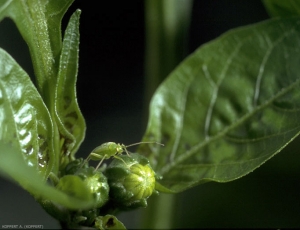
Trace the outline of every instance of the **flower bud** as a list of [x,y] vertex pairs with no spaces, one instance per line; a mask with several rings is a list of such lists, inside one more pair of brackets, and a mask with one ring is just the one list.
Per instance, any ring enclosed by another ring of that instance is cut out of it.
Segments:
[[69,162],[61,172],[61,177],[58,184],[58,188],[63,191],[69,194],[77,197],[81,199],[87,199],[83,194],[89,193],[85,196],[87,196],[91,199],[95,199],[95,208],[98,208],[104,205],[108,199],[109,187],[107,182],[107,178],[103,174],[103,173],[99,171],[95,171],[94,167],[88,167],[84,162],[82,158],[73,161]]
[[91,194],[88,188],[85,183],[84,183],[80,177],[73,175],[66,175],[61,178],[56,186],[57,189],[64,192],[69,195],[82,200],[90,201],[92,198]]
[[122,229],[126,230],[126,229],[123,223],[116,218],[115,216],[111,215],[107,215],[103,216],[98,216],[95,220],[95,228],[98,229],[115,229],[122,230]]
[[121,209],[131,209],[139,207],[147,207],[147,199],[151,196],[154,191],[155,187],[155,173],[152,169],[147,158],[140,155],[131,153],[130,157],[126,155],[120,155],[124,162],[118,159],[114,159],[112,163],[108,167],[105,172],[106,177],[107,176],[110,189],[110,199]]
[[107,179],[103,174],[103,173],[99,171],[95,171],[93,167],[88,168],[79,169],[75,175],[79,176],[83,181],[88,188],[95,200],[95,208],[99,208],[103,206],[107,201],[108,200],[109,188],[107,181]]

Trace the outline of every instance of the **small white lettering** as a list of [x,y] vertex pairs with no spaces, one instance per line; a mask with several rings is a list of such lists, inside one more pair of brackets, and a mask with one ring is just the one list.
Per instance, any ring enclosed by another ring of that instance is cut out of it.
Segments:
[[42,225],[11,225],[7,224],[5,225],[5,224],[0,226],[2,227],[0,228],[5,229],[42,229],[45,227]]
[[43,229],[43,225],[24,225],[24,228],[29,229]]
[[2,228],[7,229],[13,229],[18,228],[18,225],[2,225]]

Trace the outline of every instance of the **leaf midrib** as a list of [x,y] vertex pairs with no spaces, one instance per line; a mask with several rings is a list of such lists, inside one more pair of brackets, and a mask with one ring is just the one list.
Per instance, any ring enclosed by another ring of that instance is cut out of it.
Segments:
[[[161,169],[160,173],[163,175],[167,173],[172,169],[188,158],[195,154],[202,148],[216,140],[225,137],[228,132],[232,130],[238,126],[246,120],[269,105],[278,98],[291,90],[293,90],[300,81],[300,79],[298,79],[292,83],[288,86],[284,88],[264,103],[258,106],[250,112],[246,114],[240,118],[234,123],[226,128],[214,137],[210,137],[200,143],[196,145],[186,152],[178,156],[178,158],[171,162]],[[297,26],[297,23],[293,27],[284,33],[275,41],[274,41],[272,46],[271,46],[266,50],[266,54],[270,50],[274,49],[283,39],[292,33],[294,33]],[[235,49],[230,57],[234,57],[234,55],[239,48],[247,41],[248,37],[239,42],[241,43],[237,45],[237,49]],[[227,64],[224,68],[225,70],[228,69]],[[189,84],[187,88],[190,88],[190,84]],[[182,117],[184,117],[184,113],[182,113]],[[181,129],[182,129],[183,125],[180,125]],[[227,72],[222,70],[225,74]],[[224,73],[224,77],[222,80],[226,77]],[[185,119],[181,119],[182,121]],[[178,144],[177,147],[178,149]]]

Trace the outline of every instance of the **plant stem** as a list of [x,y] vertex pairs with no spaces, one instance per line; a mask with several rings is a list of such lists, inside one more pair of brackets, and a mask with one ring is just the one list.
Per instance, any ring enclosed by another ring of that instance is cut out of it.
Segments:
[[150,198],[148,203],[149,203],[147,208],[142,211],[142,216],[141,221],[142,223],[140,225],[142,229],[170,229],[172,228],[173,218],[174,213],[173,212],[175,197],[174,195],[166,194],[160,194],[159,196],[155,196]]
[[193,0],[145,0],[145,26],[146,30],[145,33],[146,37],[145,66],[145,88],[144,105],[148,105],[151,97],[158,86],[187,54],[187,47],[188,35],[192,5]]
[[[145,55],[145,85],[146,83],[144,99],[144,119],[145,121],[148,113],[148,106],[151,98],[155,90],[158,86],[174,68],[187,55],[187,48],[188,34],[193,0],[145,0],[145,7],[146,48]],[[142,227],[150,229],[170,229],[172,224],[174,205],[174,195],[168,195],[162,194],[157,197],[151,197],[148,208],[142,212]]]

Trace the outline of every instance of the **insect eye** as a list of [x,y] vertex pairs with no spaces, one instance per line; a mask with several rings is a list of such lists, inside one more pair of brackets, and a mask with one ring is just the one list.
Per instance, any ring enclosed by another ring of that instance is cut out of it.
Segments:
[[117,152],[122,152],[123,150],[123,148],[121,147],[117,147]]

